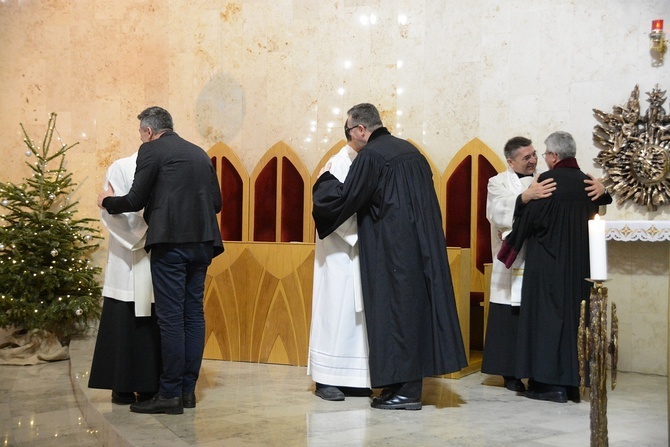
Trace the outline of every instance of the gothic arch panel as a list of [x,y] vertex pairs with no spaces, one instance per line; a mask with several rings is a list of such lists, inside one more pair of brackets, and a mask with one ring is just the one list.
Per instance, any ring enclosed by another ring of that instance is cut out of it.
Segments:
[[251,175],[250,184],[250,204],[249,233],[251,240],[266,242],[303,242],[311,240],[309,236],[311,213],[311,189],[310,176],[304,164],[293,150],[283,142],[278,142],[265,153]]
[[481,140],[474,138],[461,148],[452,159],[442,175],[441,180],[440,192],[445,198],[443,208],[447,245],[471,249],[471,292],[484,293],[484,263],[491,262],[490,235],[490,227],[485,213],[488,178],[506,169],[505,162]]
[[222,195],[222,210],[217,216],[219,223],[223,241],[243,241],[248,240],[249,216],[249,176],[244,166],[231,148],[223,143],[218,142],[207,151],[214,166],[218,177]]

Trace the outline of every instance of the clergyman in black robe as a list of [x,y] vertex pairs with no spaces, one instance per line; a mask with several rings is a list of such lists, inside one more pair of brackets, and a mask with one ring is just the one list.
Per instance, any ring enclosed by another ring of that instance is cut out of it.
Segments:
[[529,398],[557,402],[567,402],[568,398],[578,401],[579,371],[577,345],[580,305],[583,300],[589,301],[591,283],[585,279],[590,277],[588,223],[598,211],[598,207],[612,202],[611,196],[607,193],[593,201],[584,188],[584,180],[590,178],[580,170],[575,158],[576,146],[573,137],[565,132],[553,132],[545,141],[546,148],[545,159],[550,170],[540,175],[539,181],[552,177],[557,185],[552,197],[528,202],[515,218],[512,231],[505,239],[497,258],[509,267],[522,246],[526,243],[526,259],[523,280],[517,344],[516,377],[530,377],[529,388],[524,395]]
[[352,164],[344,183],[339,182],[330,172],[323,172],[313,187],[313,215],[319,237],[324,238],[350,216],[357,212],[360,250],[361,279],[368,336],[370,376],[372,388],[384,388],[380,397],[373,399],[372,407],[384,409],[421,409],[422,378],[458,371],[467,364],[456,308],[450,270],[448,264],[440,210],[432,179],[432,172],[426,158],[409,142],[392,136],[383,125],[377,110],[372,104],[359,104],[348,111],[347,128],[353,139],[363,147]]

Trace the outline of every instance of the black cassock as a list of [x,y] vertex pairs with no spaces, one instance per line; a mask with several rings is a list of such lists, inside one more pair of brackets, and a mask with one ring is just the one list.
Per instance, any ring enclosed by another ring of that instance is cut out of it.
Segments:
[[456,308],[439,205],[432,180],[432,172],[425,157],[409,142],[394,137],[384,128],[379,128],[371,135],[367,144],[354,160],[344,183],[340,183],[332,174],[325,172],[313,187],[313,215],[320,238],[324,238],[350,216],[357,212],[360,252],[361,278],[368,335],[371,384],[375,388],[397,383],[419,380],[425,377],[458,371],[467,365]]
[[579,372],[577,346],[580,304],[585,299],[588,307],[591,283],[586,280],[589,276],[589,253],[588,220],[594,218],[599,206],[611,203],[613,199],[607,193],[594,202],[586,193],[584,180],[589,177],[580,171],[575,158],[569,158],[558,162],[554,168],[540,175],[539,181],[549,178],[556,180],[556,189],[551,198],[532,201],[525,206],[515,218],[512,232],[506,238],[498,256],[501,261],[509,265],[524,243],[527,249],[522,288],[522,296],[518,329],[516,377],[531,378],[544,383],[567,386],[579,386]]

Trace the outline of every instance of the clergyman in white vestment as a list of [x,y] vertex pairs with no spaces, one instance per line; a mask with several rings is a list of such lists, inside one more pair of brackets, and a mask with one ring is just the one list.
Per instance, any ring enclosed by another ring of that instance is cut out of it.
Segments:
[[[153,311],[153,295],[149,255],[144,248],[145,234],[148,228],[141,211],[111,215],[105,210],[101,210],[101,221],[109,232],[108,256],[102,293],[104,298],[103,306],[88,384],[90,388],[112,389],[112,403],[121,404],[131,404],[138,400],[153,396],[157,392],[161,372],[160,335],[156,315]],[[110,184],[116,194],[125,195],[132,186],[136,165],[137,151],[132,155],[115,161],[108,169],[105,182],[105,189]]]
[[525,384],[515,376],[516,342],[522,279],[525,260],[525,246],[518,255],[512,267],[508,269],[496,258],[503,240],[512,228],[515,209],[534,199],[553,191],[552,183],[546,180],[548,187],[533,182],[537,165],[538,157],[530,139],[515,136],[506,143],[504,153],[508,166],[507,170],[489,179],[487,190],[487,200],[486,215],[491,225],[491,245],[493,262],[491,279],[489,313],[481,372],[503,376],[505,387],[511,391],[520,392],[525,391]]
[[[315,258],[312,305],[312,313],[307,374],[316,382],[316,395],[326,400],[344,400],[345,395],[356,396],[367,396],[371,394],[368,360],[368,347],[360,277],[359,252],[356,215],[354,214],[333,233],[322,240],[317,237],[315,245]],[[350,142],[329,160],[330,172],[343,182],[356,155],[355,143]],[[345,135],[350,139],[345,124]]]

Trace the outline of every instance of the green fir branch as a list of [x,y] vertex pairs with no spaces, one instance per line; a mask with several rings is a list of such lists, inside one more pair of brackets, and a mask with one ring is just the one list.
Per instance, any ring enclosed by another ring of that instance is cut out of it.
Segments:
[[[56,122],[56,113],[51,113],[41,148],[36,147],[23,126],[24,142],[38,162],[28,163],[33,175],[20,184],[0,183],[0,204],[4,210],[0,222],[0,327],[20,327],[26,330],[41,329],[51,331],[65,344],[92,321],[98,318],[101,310],[101,286],[98,279],[103,269],[91,266],[89,256],[97,249],[102,238],[93,224],[97,219],[76,217],[78,201],[69,201],[76,185],[71,174],[65,168],[66,153],[79,143],[64,145],[50,154]],[[48,164],[58,159],[57,169],[48,169]]]

